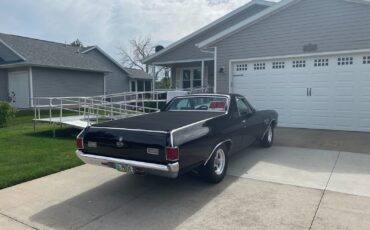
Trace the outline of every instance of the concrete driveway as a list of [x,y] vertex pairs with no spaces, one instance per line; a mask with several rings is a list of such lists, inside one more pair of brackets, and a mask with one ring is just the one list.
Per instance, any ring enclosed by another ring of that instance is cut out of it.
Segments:
[[367,229],[370,225],[370,154],[365,154],[286,147],[274,147],[269,149],[251,148],[233,157],[230,163],[229,174],[222,183],[215,185],[204,183],[194,176],[189,175],[173,180],[149,176],[140,176],[124,175],[110,169],[85,165],[9,188],[0,191],[0,228],[9,229],[179,229]]

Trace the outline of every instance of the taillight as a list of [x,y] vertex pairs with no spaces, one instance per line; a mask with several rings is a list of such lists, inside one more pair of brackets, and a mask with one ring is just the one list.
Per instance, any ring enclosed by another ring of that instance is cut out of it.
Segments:
[[76,141],[76,145],[77,149],[84,149],[84,147],[83,138],[77,138]]
[[178,161],[179,159],[179,151],[178,147],[167,147],[166,150],[166,160],[169,161]]

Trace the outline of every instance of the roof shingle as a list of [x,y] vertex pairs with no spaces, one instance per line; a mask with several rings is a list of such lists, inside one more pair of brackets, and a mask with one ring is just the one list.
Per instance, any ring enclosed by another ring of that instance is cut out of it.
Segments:
[[0,33],[0,39],[4,42],[10,47],[16,51],[26,59],[25,61],[17,63],[19,65],[32,65],[49,67],[74,69],[83,70],[102,72],[110,72],[108,69],[89,55],[82,54],[83,48],[78,47],[61,43],[53,42],[30,38],[14,35]]

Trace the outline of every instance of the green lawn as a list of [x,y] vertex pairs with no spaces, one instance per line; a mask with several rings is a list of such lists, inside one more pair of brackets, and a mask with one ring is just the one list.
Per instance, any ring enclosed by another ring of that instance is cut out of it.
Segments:
[[44,123],[37,123],[35,133],[33,129],[33,111],[19,111],[14,120],[10,123],[8,127],[0,128],[0,189],[47,175],[77,166],[83,163],[74,155],[75,147],[75,138],[81,130],[70,128],[56,128],[56,138],[52,138],[52,129],[51,125]]

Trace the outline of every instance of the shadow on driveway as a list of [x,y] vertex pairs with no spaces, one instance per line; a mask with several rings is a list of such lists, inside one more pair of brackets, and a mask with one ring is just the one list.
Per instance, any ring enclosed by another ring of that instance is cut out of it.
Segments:
[[[229,218],[236,220],[235,226],[251,226],[242,224],[253,222],[254,225],[264,228],[297,224],[297,228],[307,229],[311,221],[323,191],[309,188],[325,189],[333,172],[333,176],[329,185],[335,191],[339,191],[351,194],[354,191],[361,195],[370,195],[370,170],[368,166],[370,162],[370,155],[364,154],[345,154],[341,157],[338,151],[332,151],[279,147],[274,147],[267,149],[253,147],[233,156],[230,161],[229,174],[222,183],[216,185],[205,183],[192,174],[185,175],[175,180],[151,176],[135,176],[123,175],[67,200],[44,209],[28,218],[31,222],[52,228],[63,229],[172,229],[189,223],[189,218],[197,216],[197,221],[203,225],[212,224],[212,219],[217,218],[218,212],[222,213],[222,220],[213,220],[225,224]],[[215,210],[212,214],[198,215],[206,206],[209,213],[210,205]],[[237,183],[239,177],[254,179],[241,183]],[[271,184],[254,181],[256,180],[274,182],[279,184]],[[94,179],[93,175],[84,178]],[[235,223],[230,223],[230,229]],[[362,182],[357,184],[352,181]],[[280,184],[295,185],[287,186]],[[220,228],[210,226],[214,229]]]
[[236,177],[226,177],[222,183],[215,185],[209,184],[202,181],[192,175],[185,175],[176,180],[150,176],[141,177],[137,176],[124,175],[100,186],[54,206],[48,208],[32,216],[30,220],[52,228],[63,229],[75,229],[85,227],[88,229],[95,228],[87,224],[97,220],[96,229],[101,229],[106,228],[107,223],[100,223],[106,227],[99,227],[99,219],[104,216],[111,214],[109,226],[122,226],[121,229],[173,229],[194,214],[236,180]]

